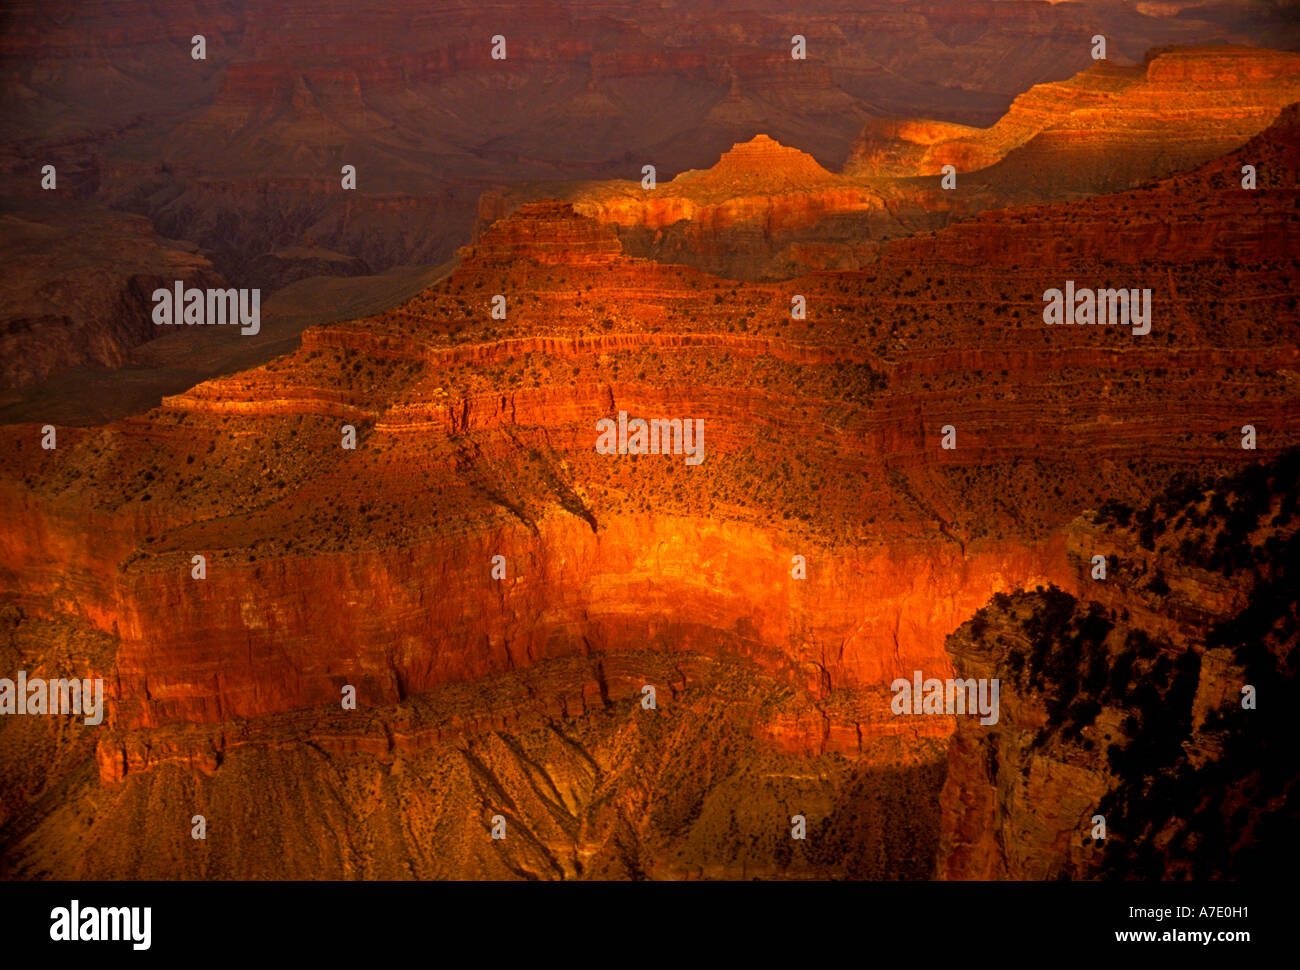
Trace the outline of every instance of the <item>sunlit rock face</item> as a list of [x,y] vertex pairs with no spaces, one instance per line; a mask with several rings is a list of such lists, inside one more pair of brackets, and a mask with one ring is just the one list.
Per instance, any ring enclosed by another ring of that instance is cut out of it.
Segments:
[[[879,258],[883,242],[941,228],[984,210],[1119,191],[1198,166],[1238,148],[1269,126],[1286,106],[1300,98],[1300,54],[1241,47],[1151,49],[1142,64],[1123,66],[1104,59],[1066,81],[1042,84],[1016,98],[1005,115],[987,129],[941,121],[878,119],[867,122],[842,169],[828,170],[805,152],[760,133],[724,152],[710,168],[683,172],[670,180],[524,184],[486,191],[479,201],[479,228],[486,228],[528,200],[559,195],[573,202],[576,211],[614,227],[628,253],[689,265],[732,278],[754,280],[791,278],[812,270],[865,268]],[[1070,233],[1061,233],[1061,246],[1070,245]]]
[[1103,59],[1066,81],[1038,85],[1015,99],[1001,120],[987,129],[925,121],[872,122],[863,130],[846,166],[846,173],[889,176],[934,175],[949,163],[966,174],[1003,163],[1005,167],[984,177],[995,182],[1017,182],[1022,193],[1070,190],[1113,191],[1144,180],[1193,167],[1231,150],[1269,125],[1280,110],[1300,97],[1300,54],[1245,47],[1190,47],[1150,49],[1142,63],[1126,67]]

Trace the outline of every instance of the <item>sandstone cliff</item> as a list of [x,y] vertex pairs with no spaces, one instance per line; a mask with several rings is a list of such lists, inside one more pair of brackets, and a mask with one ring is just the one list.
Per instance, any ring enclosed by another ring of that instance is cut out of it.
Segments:
[[994,188],[1007,201],[1047,200],[1076,194],[1114,191],[1193,167],[1230,151],[1271,123],[1281,109],[1300,98],[1300,54],[1241,47],[1161,48],[1150,50],[1142,64],[1127,67],[1102,60],[1067,81],[1038,85],[1015,99],[1007,113],[987,130],[924,122],[871,122],[863,131],[845,168],[846,174],[904,176],[935,175],[948,163],[963,173],[980,172],[975,184]]

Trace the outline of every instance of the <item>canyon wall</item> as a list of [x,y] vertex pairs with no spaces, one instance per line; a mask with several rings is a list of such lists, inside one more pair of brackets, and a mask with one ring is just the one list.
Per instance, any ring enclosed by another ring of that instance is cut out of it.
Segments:
[[[532,181],[636,178],[643,164],[656,164],[663,179],[708,164],[729,147],[762,131],[808,152],[824,166],[839,170],[863,127],[880,119],[928,117],[943,111],[943,123],[990,125],[1031,85],[1062,81],[1091,64],[1087,39],[1100,30],[1110,37],[1110,56],[1125,63],[1170,44],[1255,44],[1287,49],[1300,43],[1294,24],[1254,8],[1239,18],[1137,15],[1128,4],[942,3],[823,3],[793,11],[772,2],[676,4],[671,17],[647,16],[639,3],[531,3],[514,5],[508,30],[496,11],[465,2],[426,4],[392,0],[360,10],[339,0],[303,6],[254,0],[163,9],[139,0],[120,0],[93,8],[13,3],[0,48],[11,69],[0,119],[5,195],[25,195],[46,163],[55,164],[69,196],[144,215],[167,237],[187,240],[206,250],[218,272],[237,285],[277,288],[316,270],[354,275],[446,261],[469,236],[483,190]],[[341,188],[341,168],[350,163],[359,174],[355,191]],[[780,263],[786,275],[806,264],[796,249]],[[795,34],[808,40],[806,60],[790,58]],[[507,36],[507,57],[492,58],[492,37]],[[191,57],[191,37],[205,37],[206,58]],[[897,227],[887,217],[872,227],[874,238]],[[1197,83],[1220,86],[1225,79],[1205,73]],[[835,208],[844,200],[827,196],[817,206]]]

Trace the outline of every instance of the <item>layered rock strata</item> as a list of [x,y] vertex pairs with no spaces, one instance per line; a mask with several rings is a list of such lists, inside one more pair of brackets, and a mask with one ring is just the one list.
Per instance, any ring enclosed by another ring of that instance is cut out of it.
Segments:
[[[577,211],[615,227],[628,253],[692,265],[710,272],[748,280],[789,278],[812,270],[862,268],[876,260],[884,241],[942,228],[984,210],[1113,192],[1194,168],[1235,149],[1269,126],[1286,106],[1300,99],[1300,54],[1250,48],[1152,49],[1143,64],[1126,67],[1103,61],[1064,82],[1039,85],[1017,98],[1003,117],[988,129],[931,121],[871,121],[841,172],[828,171],[809,155],[762,134],[732,147],[710,169],[686,171],[649,189],[635,181],[565,184],[547,182],[486,192],[479,202],[479,230],[514,211],[525,200],[556,196],[572,201]],[[953,181],[946,184],[940,175],[951,164]]]
[[[262,838],[292,826],[356,833],[362,843],[309,860],[323,874],[437,874],[393,827],[417,793],[395,778],[447,778],[447,802],[420,809],[461,874],[568,875],[627,874],[780,874],[794,801],[764,797],[763,823],[739,818],[720,858],[709,836],[768,774],[803,775],[823,835],[802,874],[842,872],[823,852],[855,838],[854,872],[922,876],[939,834],[927,819],[952,718],[886,714],[894,678],[953,672],[943,639],[993,593],[1052,586],[1078,593],[1064,527],[1103,496],[1135,505],[1188,467],[1230,469],[1299,441],[1294,381],[1295,180],[1272,175],[1253,193],[1219,182],[1227,163],[1113,201],[1134,223],[1170,226],[1141,247],[1097,246],[1028,265],[965,259],[960,226],[892,248],[871,272],[814,273],[786,283],[742,284],[624,255],[614,232],[560,202],[529,205],[483,234],[450,277],[391,312],[307,331],[300,349],[264,366],[200,384],[147,414],[98,429],[59,428],[58,448],[41,450],[38,425],[5,426],[0,584],[13,611],[9,661],[44,669],[64,643],[70,667],[104,676],[111,702],[105,728],[68,739],[85,758],[58,775],[77,795],[57,808],[38,777],[14,799],[3,845],[7,873],[259,874],[278,857],[274,845],[209,844],[204,862],[154,839],[134,859],[98,854],[89,870],[39,849],[41,833],[63,828],[75,844],[103,825],[138,825],[143,804],[188,818],[196,801],[243,817]],[[1152,289],[1152,331],[1043,325],[1042,292],[1065,281]],[[703,457],[598,454],[597,421],[619,415],[703,421]],[[1037,253],[1071,220],[1103,239],[1113,214],[1100,200],[1013,213],[1004,238]],[[917,813],[906,853],[874,863],[854,815],[892,789],[892,814]],[[675,750],[695,767],[682,776],[643,777],[669,743],[641,719],[638,682],[657,686]],[[478,849],[477,832],[500,804],[536,838]],[[1287,119],[1249,148],[1294,173],[1295,126]],[[1275,248],[1244,271],[1230,261],[1263,221]],[[1210,201],[1216,209],[1190,259],[1177,231]],[[295,784],[313,785],[309,818],[293,822],[283,807]],[[673,789],[680,794],[650,828],[629,823]],[[900,802],[891,771],[923,775]],[[1242,451],[1239,427],[1261,428],[1258,452]],[[258,792],[245,808],[228,801],[237,786]],[[357,712],[339,706],[346,685],[357,688]],[[782,837],[747,855],[760,830]],[[807,319],[791,319],[792,296],[805,298]],[[506,759],[485,769],[484,746]],[[604,832],[592,850],[582,825]]]

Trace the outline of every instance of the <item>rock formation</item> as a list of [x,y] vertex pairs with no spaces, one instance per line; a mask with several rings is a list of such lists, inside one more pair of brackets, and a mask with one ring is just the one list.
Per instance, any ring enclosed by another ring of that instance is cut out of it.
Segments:
[[[1282,709],[1254,702],[1255,695],[1287,696],[1295,690],[1296,481],[1300,451],[1265,466],[1251,466],[1233,478],[1184,483],[1137,509],[1113,501],[1085,514],[1070,530],[1070,556],[1078,564],[1079,598],[1056,590],[997,597],[948,640],[959,677],[1001,677],[1001,720],[987,729],[962,719],[952,739],[943,794],[937,876],[950,879],[1169,879],[1248,878],[1286,871],[1296,859],[1280,834],[1296,823],[1295,776]],[[1094,555],[1104,556],[1111,567],[1103,579],[1095,578]]]
[[[480,229],[511,213],[524,200],[558,196],[572,201],[577,211],[615,227],[628,253],[689,265],[740,280],[784,279],[818,269],[858,269],[872,264],[883,241],[938,229],[986,209],[1114,192],[1196,167],[1237,148],[1271,124],[1284,107],[1300,99],[1300,54],[1251,48],[1152,49],[1143,64],[1126,68],[1103,60],[1065,82],[1041,84],[1017,98],[999,122],[984,130],[946,122],[873,120],[864,129],[842,173],[829,172],[808,155],[761,134],[736,145],[708,169],[687,171],[648,190],[638,181],[527,185],[486,192],[479,204]],[[947,164],[955,167],[955,183],[946,189],[939,176]]]
[[[736,4],[675,3],[670,16],[649,15],[641,3],[512,3],[508,30],[498,10],[465,0],[438,3],[390,0],[359,9],[348,0],[296,3],[244,0],[216,8],[119,0],[108,5],[51,8],[41,3],[13,2],[0,45],[10,79],[0,94],[1,168],[26,191],[44,163],[56,163],[75,196],[148,217],[164,237],[189,240],[208,253],[216,269],[236,286],[276,287],[317,264],[314,257],[286,268],[285,253],[328,253],[330,268],[379,273],[399,265],[441,264],[467,241],[482,189],[525,181],[630,178],[651,162],[665,177],[708,164],[730,145],[762,131],[838,169],[867,122],[943,109],[947,121],[989,125],[1029,86],[1064,79],[1089,65],[1088,37],[1099,30],[1111,36],[1112,56],[1126,62],[1161,44],[1227,43],[1293,47],[1300,43],[1294,23],[1259,11],[1135,15],[1130,5],[875,0],[850,6],[836,0],[792,7],[768,0]],[[491,59],[491,38],[504,30],[509,40],[506,60]],[[340,188],[343,164],[358,168],[356,191]],[[806,61],[790,58],[795,34],[808,40]],[[205,36],[207,59],[191,58],[191,36]]]
[[[952,716],[900,717],[891,713],[889,683],[918,669],[938,678],[987,661],[944,640],[994,594],[1052,588],[1083,599],[1070,524],[1102,496],[1136,507],[1188,469],[1231,471],[1300,443],[1295,387],[1296,119],[1291,113],[1241,151],[1264,160],[1257,191],[1227,180],[1236,157],[1125,195],[1016,211],[979,221],[980,235],[1000,234],[1001,262],[973,255],[967,224],[888,245],[870,271],[813,273],[782,283],[743,283],[626,255],[614,231],[562,202],[531,203],[483,233],[448,278],[385,313],[307,330],[299,348],[267,364],[198,384],[146,414],[95,429],[59,428],[58,448],[44,451],[36,423],[0,427],[0,588],[6,597],[6,667],[103,676],[111,699],[105,728],[18,717],[0,723],[4,765],[24,762],[1,801],[0,870],[22,876],[863,876],[923,879],[939,851],[940,875],[1030,872],[1052,853],[1013,864],[974,844],[963,809],[938,789],[976,744]],[[1043,325],[1042,293],[1065,281],[1153,290],[1152,331]],[[597,422],[619,416],[703,420],[705,456],[598,454]],[[185,826],[195,812],[222,834],[195,848]],[[1120,211],[1142,243],[1107,244]],[[977,778],[963,792],[1011,818]],[[1056,250],[1062,224],[1080,228],[1076,252]],[[788,839],[796,812],[816,831],[805,844]],[[1242,451],[1238,428],[1262,428],[1258,452]],[[494,842],[487,831],[500,813],[518,837]],[[1034,830],[1050,842],[1075,805]],[[738,150],[728,164],[777,151],[763,143]],[[1033,719],[1012,709],[1001,739]],[[356,688],[357,710],[340,707],[344,687]],[[641,707],[644,686],[657,687],[657,708]],[[805,298],[807,319],[791,318],[793,296]]]
[[1247,47],[1153,48],[1140,65],[1123,66],[1102,60],[1067,81],[1038,85],[1018,97],[998,122],[985,130],[932,122],[872,122],[863,130],[846,166],[846,174],[900,177],[934,175],[950,164],[963,174],[976,173],[975,185],[992,188],[1004,201],[1040,201],[1122,189],[1197,166],[1235,148],[1270,124],[1283,107],[1300,99],[1300,54]]

